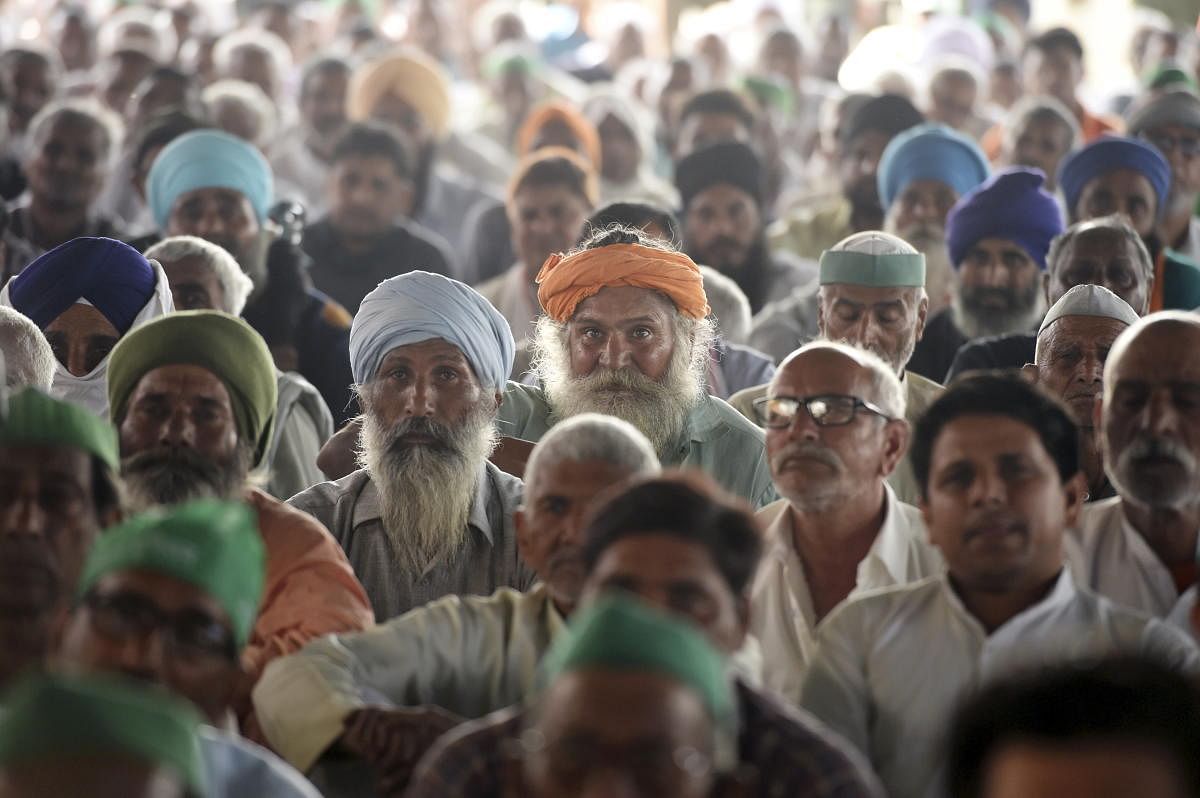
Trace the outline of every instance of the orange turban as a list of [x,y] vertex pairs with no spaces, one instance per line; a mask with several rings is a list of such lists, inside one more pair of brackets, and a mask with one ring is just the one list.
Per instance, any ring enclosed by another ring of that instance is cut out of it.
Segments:
[[683,315],[696,319],[704,318],[710,313],[699,267],[685,254],[634,244],[615,244],[580,252],[569,256],[553,255],[545,262],[537,278],[539,301],[548,316],[558,322],[568,322],[582,301],[595,295],[603,288],[626,286],[653,290],[666,295]]
[[599,135],[595,126],[577,108],[565,103],[551,101],[534,108],[519,129],[516,138],[518,156],[530,155],[534,143],[540,133],[546,126],[557,123],[566,126],[579,142],[582,153],[598,171],[601,161],[601,148]]

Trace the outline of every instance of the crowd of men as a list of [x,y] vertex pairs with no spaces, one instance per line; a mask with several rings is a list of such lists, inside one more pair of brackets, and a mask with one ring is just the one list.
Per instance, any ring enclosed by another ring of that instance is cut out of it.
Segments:
[[1200,798],[1200,25],[1195,10],[1134,12],[1129,85],[1097,87],[1078,33],[1034,23],[1029,0],[933,4],[841,4],[828,14],[773,0],[698,5],[536,0],[0,2],[0,797],[767,798]]

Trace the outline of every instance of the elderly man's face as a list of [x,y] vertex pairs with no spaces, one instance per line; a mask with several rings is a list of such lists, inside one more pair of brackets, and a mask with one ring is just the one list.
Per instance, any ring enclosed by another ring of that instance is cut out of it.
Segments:
[[1150,234],[1155,226],[1158,207],[1157,196],[1149,180],[1142,173],[1129,169],[1119,169],[1093,179],[1083,187],[1074,209],[1074,216],[1077,221],[1086,220],[1119,213],[1128,217],[1132,225],[1139,235],[1144,237]]
[[[458,347],[442,339],[431,340],[397,347],[386,354],[368,390],[369,411],[388,429],[411,419],[424,419],[448,427],[456,426],[485,399],[485,393],[467,358]],[[413,445],[430,445],[434,443],[425,432],[415,432],[401,440]]]
[[657,381],[666,374],[677,342],[673,320],[676,311],[669,301],[655,292],[640,287],[607,287],[580,303],[568,325],[568,340],[572,376],[577,378],[591,375],[599,369],[608,371],[635,370],[648,379]]
[[345,70],[326,70],[312,74],[304,87],[300,100],[300,111],[305,123],[320,136],[329,137],[338,131],[346,122],[346,104],[349,76]]
[[1083,65],[1078,56],[1066,47],[1053,47],[1048,50],[1038,49],[1030,49],[1022,59],[1022,74],[1024,75],[1025,93],[1032,95],[1050,95],[1073,109],[1076,98],[1076,89],[1083,76]]
[[978,86],[974,78],[964,71],[954,70],[947,70],[936,75],[930,85],[930,95],[932,106],[932,118],[956,129],[963,129],[967,122],[971,119],[978,95]]
[[1085,491],[1078,477],[1062,483],[1055,463],[1034,428],[1004,415],[965,415],[946,424],[935,440],[931,454],[927,495],[920,503],[932,543],[940,549],[954,578],[969,590],[997,592],[1028,590],[1048,582],[1062,567],[1062,531],[1076,522]]
[[1065,402],[1071,409],[1079,426],[1090,428],[1093,424],[1093,412],[1096,398],[1101,394],[1104,365],[1114,341],[1128,327],[1125,323],[1112,318],[1092,316],[1065,316],[1054,322],[1039,335],[1037,353],[1038,383]]
[[516,255],[524,265],[527,279],[532,282],[549,256],[555,253],[568,251],[579,238],[591,209],[589,203],[577,192],[565,184],[550,185],[532,185],[523,187],[513,195],[508,205],[508,213]]
[[1030,321],[1029,317],[1040,301],[1040,271],[1038,265],[1021,246],[1009,240],[985,237],[970,247],[958,268],[959,294],[963,311],[978,320],[980,325],[994,334],[1019,331],[1020,326]]
[[1169,124],[1145,131],[1142,137],[1155,146],[1167,159],[1171,167],[1171,198],[1194,200],[1196,194],[1200,192],[1200,128]]
[[168,236],[193,235],[214,243],[230,252],[245,270],[248,260],[256,248],[260,227],[255,211],[248,198],[240,192],[224,188],[201,188],[183,194],[177,198],[170,212],[166,232]]
[[922,180],[913,180],[897,195],[888,211],[894,229],[901,230],[919,226],[944,227],[949,212],[959,197],[952,187],[938,180]]
[[719,184],[706,189],[693,198],[687,209],[684,221],[684,237],[687,251],[698,262],[708,265],[729,276],[736,276],[749,266],[748,262],[761,235],[763,224],[758,205],[754,197],[740,189],[728,184]]
[[1195,501],[1200,477],[1200,364],[1195,357],[1183,356],[1200,348],[1200,326],[1175,320],[1163,320],[1146,327],[1119,349],[1105,387],[1102,415],[1103,450],[1110,477],[1123,498],[1149,507],[1176,508]]
[[76,212],[87,209],[98,197],[109,172],[107,161],[107,133],[101,125],[60,115],[33,144],[33,151],[25,166],[31,194],[36,201],[43,202],[53,211]]
[[343,238],[351,240],[371,240],[391,230],[398,216],[407,216],[412,212],[413,184],[408,177],[400,173],[394,161],[388,157],[375,155],[348,155],[339,159],[332,165],[329,178],[330,220]]
[[93,306],[76,303],[72,305],[49,324],[44,331],[47,340],[59,363],[76,377],[84,377],[98,367],[115,346],[121,334],[104,315]]
[[227,299],[222,285],[216,274],[203,257],[192,255],[173,261],[159,260],[166,274],[173,297],[173,303],[176,310],[225,310]]
[[1072,130],[1056,118],[1029,116],[1023,126],[1013,132],[1009,140],[1010,149],[1002,157],[1002,161],[1012,166],[1025,166],[1041,169],[1046,175],[1045,187],[1049,191],[1055,191],[1058,165],[1070,149],[1072,138]]
[[843,145],[839,156],[836,160],[843,193],[856,208],[875,209],[881,213],[877,179],[878,163],[890,139],[883,130],[865,130]]
[[10,117],[10,123],[16,130],[24,130],[37,112],[47,104],[55,92],[56,86],[53,74],[48,63],[40,57],[24,55],[12,57],[11,61],[0,70],[0,93],[5,96]]
[[1046,277],[1048,303],[1053,304],[1073,286],[1087,284],[1095,284],[1106,288],[1122,298],[1140,315],[1147,311],[1150,292],[1149,278],[1150,266],[1141,262],[1139,250],[1134,242],[1117,230],[1106,228],[1096,228],[1082,232],[1075,236],[1068,251],[1062,254]]
[[219,603],[199,587],[176,578],[144,569],[116,572],[101,579],[66,620],[58,648],[57,660],[69,669],[91,672],[108,672],[163,686],[192,702],[214,726],[223,723],[241,676],[238,651],[231,621]]
[[843,342],[872,351],[901,374],[924,330],[929,304],[928,299],[919,296],[919,288],[874,287],[845,284],[828,284],[820,288],[818,311],[818,325],[822,338]]

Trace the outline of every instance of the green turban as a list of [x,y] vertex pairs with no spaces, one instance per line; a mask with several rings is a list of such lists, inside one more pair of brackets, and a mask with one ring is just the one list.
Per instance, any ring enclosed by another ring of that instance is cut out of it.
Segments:
[[273,359],[263,339],[244,321],[228,314],[204,310],[172,313],[138,327],[123,337],[112,351],[108,367],[108,394],[113,419],[119,425],[127,410],[127,403],[144,375],[157,368],[173,365],[191,365],[201,367],[219,378],[229,393],[240,439],[254,444],[257,465],[267,450],[277,403],[277,383]]
[[701,632],[691,624],[664,614],[633,599],[621,596],[608,596],[600,599],[573,619],[566,633],[556,640],[542,663],[547,682],[564,673],[594,668],[658,673],[679,681],[699,696],[715,721],[720,725],[733,715],[733,697],[724,659]]
[[154,765],[172,770],[193,795],[206,795],[198,730],[202,720],[194,708],[160,689],[106,677],[69,678],[60,676],[35,676],[19,682],[3,699],[4,712],[0,717],[0,768],[39,761],[54,767],[57,759],[80,755],[128,754]]
[[114,470],[118,469],[119,461],[117,435],[113,426],[82,407],[49,396],[33,388],[25,388],[9,399],[7,410],[0,422],[0,444],[25,444],[62,446],[80,449],[94,456]]
[[105,576],[115,572],[140,569],[167,575],[193,585],[209,594],[229,615],[239,649],[247,643],[255,622],[264,586],[266,556],[254,513],[247,505],[211,500],[200,500],[166,510],[152,511],[135,517],[107,531],[97,539],[85,564],[77,592],[78,597],[84,596]]

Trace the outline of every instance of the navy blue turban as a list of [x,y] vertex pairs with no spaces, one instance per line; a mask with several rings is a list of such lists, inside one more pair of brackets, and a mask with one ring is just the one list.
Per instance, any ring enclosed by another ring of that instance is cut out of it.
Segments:
[[1158,149],[1140,139],[1112,136],[1103,136],[1064,160],[1060,166],[1058,182],[1063,191],[1069,214],[1074,218],[1076,214],[1076,207],[1086,185],[1094,179],[1122,169],[1128,169],[1142,174],[1150,183],[1157,197],[1156,213],[1160,215],[1165,208],[1171,181],[1170,166]]
[[1004,239],[1016,243],[1044,270],[1051,241],[1064,230],[1061,211],[1054,197],[1043,189],[1044,173],[1039,170],[1018,167],[1004,170],[961,198],[948,215],[946,230],[947,244],[952,264],[957,268],[973,245],[984,238]]

